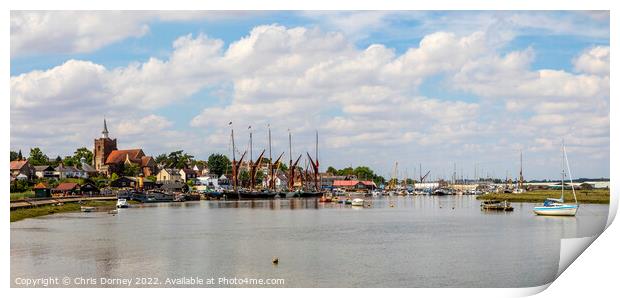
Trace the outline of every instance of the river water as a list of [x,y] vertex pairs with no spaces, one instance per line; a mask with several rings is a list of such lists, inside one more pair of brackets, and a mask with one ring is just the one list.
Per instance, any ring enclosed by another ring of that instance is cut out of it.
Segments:
[[[561,238],[587,237],[600,234],[607,220],[608,205],[582,204],[576,217],[548,217],[534,216],[531,203],[513,203],[514,212],[482,212],[475,198],[468,196],[423,197],[366,199],[371,206],[357,207],[332,203],[319,203],[313,199],[237,202],[208,201],[160,204],[119,210],[118,216],[105,213],[70,213],[58,214],[11,223],[11,282],[14,287],[22,286],[25,278],[70,277],[69,286],[115,286],[101,283],[102,279],[133,279],[132,287],[138,286],[136,278],[148,278],[147,286],[169,287],[174,285],[163,283],[168,278],[186,278],[215,279],[215,284],[198,286],[232,286],[218,283],[219,278],[283,279],[282,287],[528,287],[546,284],[556,277],[559,259]],[[77,283],[74,278],[95,279],[96,284]],[[271,264],[274,257],[280,258],[277,265]]]

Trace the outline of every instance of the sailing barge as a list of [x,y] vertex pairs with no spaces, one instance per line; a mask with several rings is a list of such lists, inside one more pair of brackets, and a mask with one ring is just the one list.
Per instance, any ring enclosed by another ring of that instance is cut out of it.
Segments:
[[[252,141],[252,134],[250,131],[250,159],[248,163],[249,167],[249,189],[239,189],[239,171],[244,158],[245,158],[247,151],[242,154],[239,161],[236,160],[236,152],[234,136],[234,129],[231,128],[232,158],[232,190],[226,190],[222,192],[222,198],[229,200],[244,200],[267,199],[273,199],[277,197],[287,198],[294,197],[306,198],[307,197],[319,197],[323,194],[320,190],[318,176],[319,172],[318,153],[318,131],[316,135],[316,154],[313,160],[309,153],[307,155],[314,173],[314,178],[315,190],[304,189],[298,190],[293,190],[297,165],[302,156],[301,154],[294,164],[290,155],[289,172],[289,189],[285,192],[277,192],[275,188],[275,175],[284,152],[273,163],[271,148],[271,131],[269,127],[269,174],[266,189],[255,189],[257,172],[263,163],[265,151],[264,149],[255,162],[252,157],[253,144]],[[289,131],[289,156],[291,153],[291,136]],[[306,180],[309,180],[310,175],[306,169]],[[302,171],[298,169],[301,179],[304,176]]]

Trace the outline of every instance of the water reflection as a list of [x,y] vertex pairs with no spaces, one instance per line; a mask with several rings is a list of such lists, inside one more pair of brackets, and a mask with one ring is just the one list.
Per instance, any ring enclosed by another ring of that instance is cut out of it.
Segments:
[[[124,277],[149,276],[162,278],[189,276],[285,278],[288,287],[326,287],[349,286],[374,287],[522,287],[544,284],[554,278],[558,267],[560,238],[598,235],[606,223],[608,205],[581,205],[577,218],[537,217],[532,212],[533,203],[514,203],[514,212],[481,212],[479,202],[472,197],[428,197],[365,198],[364,207],[333,203],[320,203],[316,198],[243,201],[208,201],[155,204],[120,210],[117,216],[101,213],[65,213],[11,223],[11,277],[74,276],[119,278]],[[282,260],[277,267],[271,264],[274,255]]]

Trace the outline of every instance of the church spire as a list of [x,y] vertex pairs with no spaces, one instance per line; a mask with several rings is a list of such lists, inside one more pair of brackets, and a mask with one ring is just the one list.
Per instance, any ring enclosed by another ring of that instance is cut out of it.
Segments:
[[107,127],[107,125],[105,117],[104,118],[104,128],[102,132],[102,137],[105,138],[109,138],[108,134],[109,134]]

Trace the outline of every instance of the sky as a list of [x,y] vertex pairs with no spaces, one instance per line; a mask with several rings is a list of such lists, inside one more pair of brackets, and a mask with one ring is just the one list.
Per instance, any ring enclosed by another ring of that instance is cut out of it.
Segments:
[[610,177],[610,81],[609,12],[603,11],[166,11],[11,11],[10,146],[14,151],[39,147],[50,157],[70,155],[79,147],[93,148],[93,139],[100,137],[105,116],[112,139],[117,137],[119,149],[141,148],[150,156],[181,149],[203,160],[213,153],[231,153],[230,129],[234,127],[237,150],[248,150],[250,130],[254,137],[254,153],[266,148],[268,126],[273,134],[273,155],[288,151],[288,131],[292,133],[293,155],[314,153],[315,132],[319,133],[320,169],[365,165],[390,178],[398,161],[398,176],[418,177],[420,164],[434,178],[450,178],[456,168],[457,176],[517,177],[519,170],[519,156],[522,151],[525,179],[558,179],[561,168],[561,144],[564,139],[573,177]]

